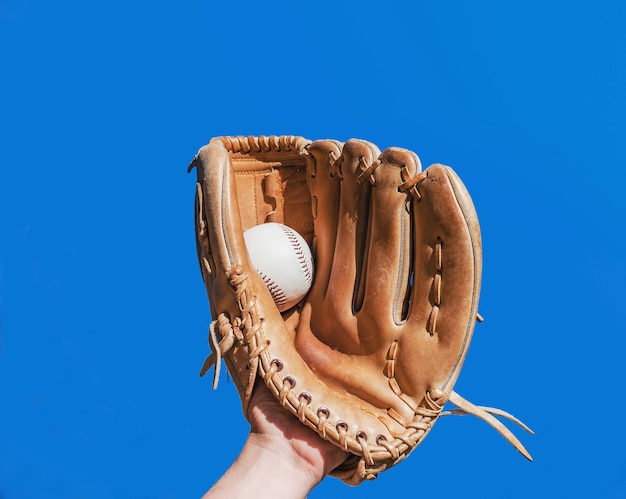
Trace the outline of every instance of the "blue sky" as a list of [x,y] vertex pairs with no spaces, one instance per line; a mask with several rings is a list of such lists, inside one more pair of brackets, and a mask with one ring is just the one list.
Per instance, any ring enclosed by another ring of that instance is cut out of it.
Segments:
[[368,139],[380,147],[399,146],[417,151],[425,165],[440,161],[453,167],[465,182],[477,208],[483,234],[484,268],[479,324],[456,390],[471,401],[510,410],[535,430],[533,438],[516,431],[536,460],[527,462],[485,424],[472,418],[444,418],[408,459],[372,482],[353,488],[327,478],[309,497],[375,497],[411,490],[419,497],[586,497],[619,498],[626,497],[626,430],[623,421],[626,253],[624,193],[626,89],[626,4],[618,1],[430,2],[217,2],[0,0],[0,497],[5,498],[199,498],[236,457],[248,430],[233,384],[224,378],[217,393],[197,374],[207,353],[208,307],[196,260],[192,217],[195,180],[185,169],[199,147],[216,135],[295,134],[309,138]]

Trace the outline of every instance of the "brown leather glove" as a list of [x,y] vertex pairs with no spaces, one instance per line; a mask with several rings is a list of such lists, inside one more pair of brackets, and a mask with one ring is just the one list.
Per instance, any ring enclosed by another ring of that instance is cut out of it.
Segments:
[[[398,463],[419,444],[442,414],[474,414],[492,425],[528,459],[532,459],[521,443],[493,414],[521,423],[505,412],[471,404],[452,391],[470,344],[476,320],[481,279],[482,252],[478,218],[467,190],[452,169],[436,163],[423,171],[416,153],[392,147],[381,153],[375,145],[366,141],[309,140],[295,136],[217,137],[201,148],[189,167],[197,166],[198,177],[195,212],[198,255],[213,318],[208,339],[213,352],[207,359],[200,375],[215,365],[214,387],[219,377],[220,358],[224,358],[238,389],[245,416],[256,378],[260,378],[284,407],[323,438],[350,452],[352,456],[332,473],[353,486]],[[243,236],[244,229],[266,222],[281,222],[298,231],[313,248],[316,270],[313,285],[305,299],[281,314],[249,259]],[[459,408],[441,413],[447,401]]]

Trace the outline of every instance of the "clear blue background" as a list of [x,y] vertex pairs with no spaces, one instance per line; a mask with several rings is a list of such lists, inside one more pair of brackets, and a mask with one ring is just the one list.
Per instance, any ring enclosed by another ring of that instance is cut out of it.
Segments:
[[515,430],[536,459],[527,462],[484,423],[472,418],[444,418],[407,461],[356,489],[329,477],[309,497],[376,497],[408,493],[416,497],[626,497],[624,383],[626,251],[624,194],[626,87],[626,3],[619,1],[491,1],[279,2],[0,0],[0,495],[4,498],[199,498],[236,457],[248,431],[233,384],[224,378],[217,393],[197,374],[207,352],[208,307],[196,260],[192,217],[195,180],[185,169],[197,150],[214,135],[294,134],[312,138],[366,138],[383,148],[394,145],[416,150],[425,165],[439,161],[453,166],[468,185],[480,217],[484,246],[484,277],[480,311],[487,321],[479,325],[456,390],[475,403],[497,406],[515,413],[537,432],[533,438]]

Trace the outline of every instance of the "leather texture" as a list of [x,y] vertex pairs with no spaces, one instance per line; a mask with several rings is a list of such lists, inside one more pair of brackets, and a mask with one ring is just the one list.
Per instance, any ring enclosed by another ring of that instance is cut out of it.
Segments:
[[[200,149],[189,168],[197,167],[195,216],[198,256],[212,315],[209,338],[212,351],[201,371],[202,376],[214,365],[214,388],[217,384],[222,357],[237,387],[245,416],[256,379],[263,381],[283,407],[325,439],[350,452],[352,456],[331,474],[354,486],[370,479],[404,459],[423,440],[440,416],[447,414],[473,414],[491,424],[528,459],[532,459],[518,439],[494,415],[505,417],[529,429],[507,412],[471,404],[453,391],[471,341],[478,314],[482,261],[480,226],[472,201],[462,181],[451,168],[436,163],[424,170],[416,153],[396,147],[380,152],[376,145],[364,140],[310,140],[295,136],[263,136],[255,137],[216,137]],[[303,236],[313,250],[316,272],[311,290],[297,306],[281,314],[249,260],[243,237],[244,230],[267,221],[287,224]],[[448,401],[458,408],[441,412]]]

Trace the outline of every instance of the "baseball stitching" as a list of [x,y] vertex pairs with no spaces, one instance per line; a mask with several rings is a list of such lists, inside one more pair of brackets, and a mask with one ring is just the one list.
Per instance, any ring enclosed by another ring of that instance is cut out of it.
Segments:
[[295,252],[298,259],[298,262],[305,277],[306,283],[309,288],[312,284],[313,277],[305,255],[305,253],[300,243],[293,230],[287,226],[282,226],[280,227],[288,239],[292,246]]
[[263,273],[257,270],[264,283],[270,292],[273,300],[275,302],[276,306],[280,308],[282,306],[286,303],[286,297],[283,291],[273,280]]

